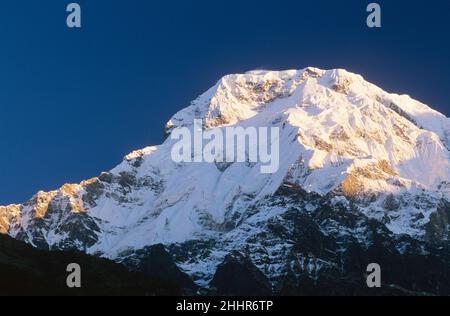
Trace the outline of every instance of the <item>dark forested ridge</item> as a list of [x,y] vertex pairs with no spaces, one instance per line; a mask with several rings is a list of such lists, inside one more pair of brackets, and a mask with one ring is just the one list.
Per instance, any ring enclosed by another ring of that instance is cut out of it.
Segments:
[[[0,235],[0,295],[177,295],[181,294],[180,288],[170,282],[147,277],[141,274],[129,272],[124,266],[108,260],[98,258],[75,252],[51,252],[39,250],[6,236]],[[82,288],[76,289],[69,289],[66,284],[66,279],[69,274],[66,270],[69,263],[78,263],[81,267]]]

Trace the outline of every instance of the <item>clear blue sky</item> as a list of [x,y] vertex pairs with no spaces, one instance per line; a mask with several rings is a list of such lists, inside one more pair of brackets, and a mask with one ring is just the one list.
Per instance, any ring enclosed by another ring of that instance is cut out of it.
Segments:
[[127,152],[149,145],[158,144],[163,140],[163,126],[169,117],[211,86],[224,74],[247,71],[256,68],[282,69],[314,66],[324,68],[344,68],[362,74],[365,78],[391,92],[407,93],[450,116],[450,89],[450,2],[446,0],[412,1],[378,1],[382,6],[383,28],[378,30],[368,29],[365,24],[366,15],[365,8],[370,1],[358,0],[332,1],[198,0],[192,1],[104,0],[79,0],[82,10],[82,30],[69,30],[65,24],[66,16],[65,7],[70,1],[1,0],[0,5],[0,105],[1,113],[0,136],[0,204],[25,201],[37,191],[53,189],[66,182],[76,182],[96,175],[115,166]]

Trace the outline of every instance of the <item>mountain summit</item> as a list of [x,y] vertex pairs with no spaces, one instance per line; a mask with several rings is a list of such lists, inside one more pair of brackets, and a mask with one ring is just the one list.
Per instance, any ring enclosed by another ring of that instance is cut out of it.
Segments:
[[[40,248],[55,250],[76,250],[116,260],[138,271],[153,245],[163,244],[178,266],[203,288],[215,288],[219,293],[234,294],[220,289],[242,288],[240,284],[224,285],[217,281],[231,279],[219,274],[238,266],[256,287],[277,293],[305,293],[308,284],[316,289],[333,275],[342,283],[353,275],[365,272],[357,267],[372,258],[374,249],[384,254],[377,259],[388,262],[392,269],[411,266],[424,260],[438,270],[448,263],[441,254],[429,259],[434,250],[450,247],[450,119],[408,96],[388,93],[357,75],[343,70],[324,70],[308,68],[303,70],[273,71],[258,71],[226,76],[186,108],[174,115],[166,125],[167,138],[162,145],[146,148],[127,155],[122,163],[110,171],[78,184],[68,184],[53,192],[40,192],[23,204],[0,207],[0,232]],[[280,169],[274,174],[261,174],[259,163],[174,163],[170,157],[174,142],[169,135],[178,127],[192,128],[195,119],[203,119],[205,130],[235,126],[278,127],[280,131]],[[450,290],[441,285],[402,281],[398,272],[391,282],[408,289],[440,293]]]

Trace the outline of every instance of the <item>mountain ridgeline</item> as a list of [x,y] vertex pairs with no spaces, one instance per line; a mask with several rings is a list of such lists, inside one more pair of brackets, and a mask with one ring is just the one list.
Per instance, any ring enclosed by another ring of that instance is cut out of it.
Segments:
[[[129,154],[116,168],[78,184],[68,184],[55,191],[39,193],[23,204],[0,207],[0,232],[44,251],[75,251],[121,263],[132,273],[143,273],[152,278],[161,278],[183,290],[184,294],[258,295],[450,295],[450,119],[408,96],[391,94],[347,71],[307,68],[302,70],[274,71],[258,71],[226,76],[187,107],[174,115],[166,125],[167,138],[162,145],[142,149]],[[175,141],[169,136],[179,127],[193,129],[195,119],[203,119],[203,130],[233,127],[278,127],[280,132],[280,168],[273,174],[261,174],[261,163],[176,163],[170,157]],[[372,290],[366,285],[367,265],[375,262],[382,267],[382,288]]]

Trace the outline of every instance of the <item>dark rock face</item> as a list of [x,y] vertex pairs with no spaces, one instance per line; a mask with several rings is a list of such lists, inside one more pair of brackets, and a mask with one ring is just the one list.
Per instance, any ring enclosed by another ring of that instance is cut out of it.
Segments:
[[[431,215],[423,240],[393,234],[386,226],[387,221],[367,217],[356,201],[333,202],[333,193],[323,196],[305,191],[301,186],[285,182],[276,193],[238,212],[227,214],[226,221],[220,226],[211,224],[211,220],[205,216],[203,221],[204,227],[221,233],[203,239],[189,240],[180,244],[156,245],[122,254],[117,260],[133,271],[152,279],[164,279],[167,284],[175,284],[183,294],[194,295],[200,293],[223,295],[431,295],[450,295],[450,204],[441,200],[437,212]],[[29,233],[18,231],[17,238],[45,250],[76,250],[85,251],[99,240],[101,222],[85,213],[79,205],[71,204],[66,195],[55,195],[47,201],[45,196],[36,196],[41,203],[31,210],[40,216],[34,218]],[[128,203],[128,191],[134,186],[151,188],[153,192],[160,192],[164,186],[157,176],[137,180],[133,173],[124,173],[117,177],[104,173],[98,181],[91,181],[85,187],[84,203],[93,206],[97,196],[111,194],[108,190],[108,181],[120,188],[115,200],[121,203]],[[381,289],[369,289],[366,284],[366,270],[369,263],[378,263],[382,268],[382,279],[383,285]],[[389,195],[384,198],[382,206],[387,213],[397,213],[399,200]],[[46,234],[49,230],[66,237],[49,246]],[[15,266],[2,266],[5,276],[18,274]],[[30,276],[20,282],[31,282],[35,276]],[[45,270],[45,278],[51,272]],[[244,196],[250,200],[255,196]],[[42,256],[41,261],[48,263]]]
[[[340,266],[325,268],[320,273],[311,275],[308,271],[301,270],[289,271],[283,281],[280,295],[349,295],[353,296],[358,295],[448,295],[450,291],[450,274],[448,270],[450,264],[448,252],[432,253],[426,256],[414,255],[406,255],[390,251],[379,245],[372,246],[364,250],[358,243],[349,246],[340,259]],[[366,286],[366,267],[373,262],[379,263],[382,268],[382,287],[371,289]]]
[[[148,295],[181,295],[181,289],[169,281],[157,278],[153,279],[139,273],[130,272],[123,266],[108,260],[93,257],[77,252],[53,252],[38,250],[26,244],[0,234],[0,295],[81,295],[137,295],[141,296]],[[67,274],[66,269],[69,263],[78,263],[81,268],[81,289],[69,289],[66,285]]]
[[162,278],[176,284],[180,287],[183,288],[186,294],[194,294],[198,287],[187,274],[181,271],[175,263],[171,255],[168,253],[163,245],[153,245],[155,246],[148,247],[142,250],[138,251],[130,257],[126,258],[122,263],[129,267],[133,270],[141,272],[147,276],[153,278]]
[[[445,241],[448,231],[448,204],[443,203],[438,212],[434,214],[429,225],[432,225],[435,240],[439,241],[439,248],[432,243],[422,242],[406,236],[396,236],[390,232],[382,222],[368,218],[352,206],[332,205],[325,198],[317,201],[319,205],[314,212],[298,215],[288,212],[283,217],[283,228],[292,224],[303,229],[297,229],[293,235],[285,235],[290,240],[300,240],[299,244],[308,245],[303,247],[293,246],[279,288],[280,295],[446,295],[450,295],[450,246]],[[382,268],[382,289],[371,289],[366,286],[367,266],[371,263],[378,263]],[[291,198],[298,196],[284,191],[282,196]]]
[[[323,197],[294,186],[282,186],[277,194],[254,206],[249,216],[269,213],[276,209],[284,209],[281,213],[259,222],[254,220],[253,225],[245,226],[242,235],[237,235],[229,240],[211,240],[193,241],[169,246],[168,250],[178,264],[190,266],[207,262],[215,249],[234,249],[221,261],[209,268],[217,269],[212,279],[207,282],[211,294],[224,295],[424,295],[450,295],[450,248],[441,237],[448,231],[445,203],[436,215],[434,232],[442,232],[434,238],[441,241],[438,246],[403,235],[394,235],[382,221],[369,218],[354,204],[331,203],[332,196]],[[367,286],[367,266],[372,263],[380,264],[382,271],[382,289],[372,289]],[[198,271],[191,275],[195,281],[205,282],[209,277]]]
[[228,296],[232,295],[243,296],[247,295],[262,296],[267,296],[272,295],[271,285],[266,277],[252,262],[249,258],[237,252],[235,252],[225,257],[224,262],[218,267],[210,286],[216,289],[218,295],[223,295]]
[[438,208],[437,212],[431,215],[430,221],[426,228],[426,240],[433,245],[450,244],[450,202],[442,201]]

